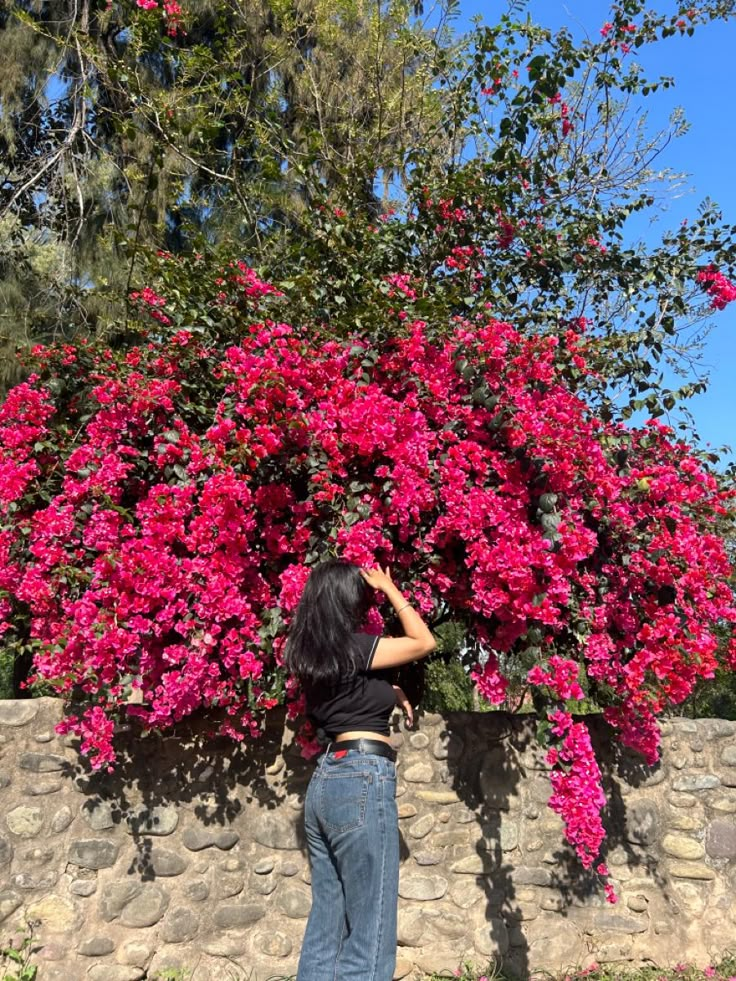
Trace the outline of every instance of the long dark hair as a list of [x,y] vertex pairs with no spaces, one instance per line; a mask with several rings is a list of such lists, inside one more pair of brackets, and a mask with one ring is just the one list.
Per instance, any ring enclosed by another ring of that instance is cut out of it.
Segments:
[[373,592],[364,579],[358,566],[343,559],[329,559],[316,566],[309,576],[290,628],[285,651],[285,667],[303,682],[335,685],[341,679],[356,674],[360,653],[354,635],[362,623],[372,600]]

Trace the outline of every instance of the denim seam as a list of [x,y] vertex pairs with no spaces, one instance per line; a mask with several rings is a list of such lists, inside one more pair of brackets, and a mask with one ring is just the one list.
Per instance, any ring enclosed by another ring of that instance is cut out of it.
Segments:
[[[372,968],[371,981],[375,981],[382,940],[382,936],[384,917],[385,876],[386,862],[387,842],[383,787],[379,781],[377,785],[377,800],[379,808],[379,818],[381,829],[381,841],[382,845],[381,860],[381,866],[378,927]],[[382,792],[378,793],[379,787]]]
[[333,981],[340,981],[337,975],[339,962],[345,936],[347,924],[347,918],[345,917],[343,921],[343,925],[335,959],[335,966],[333,978]]

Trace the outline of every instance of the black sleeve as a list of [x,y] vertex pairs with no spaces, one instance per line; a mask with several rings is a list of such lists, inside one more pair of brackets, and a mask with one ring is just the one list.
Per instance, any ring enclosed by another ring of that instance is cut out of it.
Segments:
[[375,651],[380,637],[376,635],[362,633],[354,635],[361,655],[359,671],[370,671]]

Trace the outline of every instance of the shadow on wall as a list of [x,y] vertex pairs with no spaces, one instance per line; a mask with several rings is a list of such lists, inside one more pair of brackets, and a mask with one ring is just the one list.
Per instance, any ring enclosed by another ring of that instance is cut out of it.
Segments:
[[127,875],[137,874],[143,883],[169,874],[153,863],[153,840],[170,832],[162,825],[167,819],[167,807],[186,808],[195,819],[182,833],[182,841],[188,850],[195,852],[215,845],[217,851],[228,852],[241,837],[231,829],[254,806],[265,815],[251,835],[264,846],[306,851],[301,820],[275,823],[267,815],[284,807],[300,810],[313,767],[302,758],[297,745],[284,742],[285,713],[276,711],[268,719],[265,731],[257,741],[237,743],[230,738],[213,736],[213,720],[187,719],[165,734],[151,732],[143,736],[133,726],[121,725],[118,762],[113,772],[93,771],[82,756],[73,777],[76,788],[89,797],[85,804],[87,822],[97,831],[124,824],[136,847],[136,857],[125,871]]
[[[450,713],[446,718],[448,749],[446,778],[477,822],[475,853],[453,863],[452,870],[474,877],[473,888],[468,888],[468,904],[476,888],[484,891],[486,906],[486,927],[473,935],[477,952],[497,960],[512,974],[523,979],[542,964],[578,965],[590,954],[589,934],[603,936],[647,929],[627,910],[607,904],[599,875],[584,870],[572,848],[564,844],[561,819],[546,806],[551,792],[545,749],[537,742],[535,717],[491,713]],[[609,863],[615,876],[616,867],[626,865],[629,875],[645,875],[657,886],[665,903],[670,902],[669,888],[651,849],[661,832],[655,807],[641,800],[627,808],[624,796],[633,788],[653,786],[664,777],[661,769],[647,767],[636,754],[621,750],[611,739],[611,730],[600,717],[587,717],[608,803],[603,815],[607,836],[600,859]]]
[[[485,901],[485,926],[476,930],[473,937],[474,945],[479,954],[502,963],[521,977],[529,976],[528,945],[524,929],[523,887],[538,876],[537,870],[521,868],[510,860],[510,853],[518,854],[522,824],[521,798],[519,784],[524,774],[520,759],[533,743],[533,730],[521,720],[489,713],[453,713],[446,717],[447,747],[447,780],[466,807],[465,814],[478,824],[473,853],[454,862],[451,868],[455,874],[473,876],[473,887],[467,890],[467,903],[482,889]],[[539,813],[535,804],[533,820]],[[527,819],[532,815],[527,805]]]

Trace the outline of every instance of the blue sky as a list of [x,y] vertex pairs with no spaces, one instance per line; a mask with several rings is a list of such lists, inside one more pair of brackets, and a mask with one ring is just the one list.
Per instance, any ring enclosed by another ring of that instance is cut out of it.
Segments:
[[[733,61],[736,50],[736,20],[706,25],[697,29],[693,37],[674,37],[637,52],[637,58],[651,78],[667,74],[675,77],[675,88],[661,90],[641,101],[649,114],[652,131],[663,127],[675,107],[682,107],[691,127],[684,136],[671,142],[660,159],[661,165],[689,175],[682,192],[672,201],[666,214],[660,216],[652,235],[694,216],[701,201],[707,197],[719,204],[725,223],[736,224],[736,135],[734,131]],[[702,442],[717,446],[736,443],[736,302],[721,312],[714,312],[712,331],[707,339],[702,362],[710,377],[708,391],[688,403]],[[610,3],[605,0],[529,0],[527,8],[535,21],[553,29],[565,25],[575,34],[597,35],[608,14]],[[458,30],[465,29],[474,15],[481,15],[486,22],[493,22],[507,7],[502,1],[460,0],[460,17],[456,24]],[[673,0],[652,0],[651,6],[666,13],[675,10]],[[735,452],[725,456],[724,461],[736,460]]]

